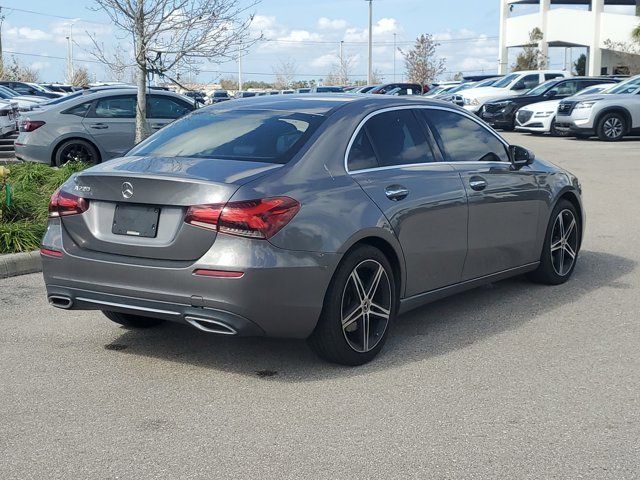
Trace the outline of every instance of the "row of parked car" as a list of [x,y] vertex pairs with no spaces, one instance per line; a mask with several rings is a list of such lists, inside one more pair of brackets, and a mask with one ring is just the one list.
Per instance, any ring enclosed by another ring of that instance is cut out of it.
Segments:
[[[597,136],[605,141],[617,141],[627,135],[640,134],[640,76],[624,79],[605,77],[574,77],[563,71],[528,71],[470,82],[435,86],[425,95],[419,85],[395,83],[351,89],[354,94],[423,95],[454,103],[477,115],[495,128],[581,137]],[[71,160],[95,163],[122,155],[134,146],[136,93],[135,87],[122,85],[91,88],[59,95],[20,95],[14,86],[0,81],[0,95],[7,95],[8,115],[0,107],[0,128],[14,130],[20,113],[20,133],[15,143],[16,158],[59,166]],[[198,99],[162,89],[151,88],[147,97],[147,116],[151,129],[156,130],[198,108]],[[324,86],[311,89],[308,93],[339,93],[345,90],[341,87]],[[240,92],[239,98],[249,97],[251,92]]]
[[640,76],[628,78],[572,76],[562,71],[527,71],[513,73],[504,77],[486,81],[469,87],[461,85],[458,91],[452,90],[445,95],[439,95],[434,98],[451,101],[476,114],[493,127],[505,130],[515,130],[539,134],[548,133],[555,136],[571,135],[580,138],[587,138],[595,136],[604,141],[618,141],[629,135],[640,135]]

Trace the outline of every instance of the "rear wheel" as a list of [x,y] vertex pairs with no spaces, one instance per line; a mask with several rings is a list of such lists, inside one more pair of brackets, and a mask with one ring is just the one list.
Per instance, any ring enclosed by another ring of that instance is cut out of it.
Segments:
[[386,256],[379,250],[370,246],[362,246],[349,253],[337,270],[328,289],[320,319],[316,328],[308,340],[309,345],[320,357],[331,362],[351,366],[361,365],[370,361],[380,352],[387,338],[390,325],[394,320],[398,299],[392,268]]
[[579,217],[573,203],[563,199],[558,202],[551,215],[542,252],[539,268],[529,275],[532,280],[541,283],[552,285],[556,285],[564,283],[572,276],[578,256],[581,239],[581,227]]
[[57,149],[54,158],[55,166],[61,166],[71,161],[82,162],[94,165],[100,162],[99,154],[96,148],[89,142],[79,139],[73,139],[62,143]]
[[101,311],[105,316],[112,321],[128,328],[138,328],[136,329],[151,328],[164,323],[164,320],[160,319],[146,317],[110,311]]
[[627,122],[623,115],[616,113],[608,113],[603,116],[598,123],[597,130],[597,134],[600,140],[605,141],[618,141],[623,138],[627,130]]

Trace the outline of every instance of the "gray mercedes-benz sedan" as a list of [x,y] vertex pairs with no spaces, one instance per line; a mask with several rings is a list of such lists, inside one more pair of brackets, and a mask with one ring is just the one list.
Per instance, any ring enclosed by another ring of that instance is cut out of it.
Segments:
[[153,327],[166,320],[184,323],[214,334],[305,338],[321,358],[354,366],[369,361],[381,350],[396,316],[422,304],[489,282],[526,273],[535,281],[560,285],[573,274],[585,225],[580,183],[574,176],[520,147],[511,146],[476,117],[449,103],[408,97],[306,94],[242,99],[201,109],[162,129],[125,155],[72,176],[51,199],[49,224],[41,249],[48,300],[59,309],[101,309],[109,319],[131,328]]

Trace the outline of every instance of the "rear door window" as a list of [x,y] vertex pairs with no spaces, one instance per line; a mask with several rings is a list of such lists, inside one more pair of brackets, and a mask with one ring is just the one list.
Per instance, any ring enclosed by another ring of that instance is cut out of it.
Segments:
[[379,164],[365,128],[362,128],[354,141],[349,152],[348,162],[347,163],[349,171],[355,171],[378,167]]
[[431,147],[428,142],[421,125],[418,121],[412,110],[403,109],[386,112],[374,116],[364,124],[381,167],[428,163],[436,161]]

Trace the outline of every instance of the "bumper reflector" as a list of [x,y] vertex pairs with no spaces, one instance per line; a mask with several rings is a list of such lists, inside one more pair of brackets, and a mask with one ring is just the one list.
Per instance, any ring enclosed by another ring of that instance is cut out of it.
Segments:
[[48,249],[44,247],[41,247],[40,252],[41,255],[44,256],[56,258],[61,258],[64,254],[60,251]]
[[195,269],[192,275],[201,276],[219,278],[239,278],[243,277],[244,273],[245,272],[229,271],[218,270],[200,269]]

